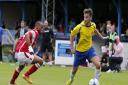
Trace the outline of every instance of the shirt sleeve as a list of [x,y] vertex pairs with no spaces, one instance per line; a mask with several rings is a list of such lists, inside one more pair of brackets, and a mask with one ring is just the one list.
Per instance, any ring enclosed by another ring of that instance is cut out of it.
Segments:
[[94,23],[92,23],[93,29],[96,30],[96,24]]
[[81,25],[80,24],[76,26],[71,32],[71,36],[73,36],[77,35],[80,31]]

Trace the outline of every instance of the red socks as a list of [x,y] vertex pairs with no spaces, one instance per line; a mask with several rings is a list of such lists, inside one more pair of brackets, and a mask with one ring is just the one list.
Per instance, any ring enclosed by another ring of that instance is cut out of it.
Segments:
[[13,76],[10,82],[12,84],[14,84],[16,79],[18,78],[19,74],[19,73],[16,69],[15,72],[14,71]]
[[[41,65],[37,63],[33,65],[25,74],[25,76],[28,76],[29,78],[29,74],[30,75],[36,71],[37,71],[37,70],[40,66]],[[15,71],[14,70],[13,76],[10,82],[12,84],[14,84],[16,79],[18,78],[20,72],[19,71],[17,67]]]
[[37,71],[37,69],[41,66],[38,64],[39,63],[35,64],[25,73],[26,74],[24,75],[29,77],[29,75],[30,75],[36,71]]

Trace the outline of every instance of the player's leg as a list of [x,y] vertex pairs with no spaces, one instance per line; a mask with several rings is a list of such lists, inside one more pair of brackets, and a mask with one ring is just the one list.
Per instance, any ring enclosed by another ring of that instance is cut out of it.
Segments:
[[[66,83],[66,85],[71,85],[74,79],[76,73],[80,64],[82,58],[81,57],[81,53],[80,52],[76,52],[75,54],[73,66],[72,70],[70,74],[70,78]],[[80,58],[81,58],[81,59],[80,60]]]
[[73,67],[71,73],[70,74],[70,78],[66,83],[66,85],[71,85],[74,79],[76,73],[78,69],[78,67]]
[[10,81],[10,84],[14,84],[15,85],[15,81],[18,77],[20,73],[23,69],[25,66],[26,65],[19,65],[15,70],[12,77]]
[[99,79],[100,75],[101,67],[100,63],[100,59],[96,54],[95,49],[92,47],[87,51],[88,55],[88,56],[91,61],[95,66],[96,67],[95,74],[95,78],[98,79]]
[[19,52],[17,53],[15,53],[15,57],[17,60],[19,64],[20,65],[16,68],[10,81],[10,85],[12,84],[13,85],[14,84],[15,85],[15,81],[18,77],[20,72],[22,71],[25,66],[24,62],[22,61],[24,61],[24,57],[23,53]]
[[23,75],[23,77],[28,83],[32,84],[32,82],[29,78],[29,76],[38,70],[43,63],[43,62],[42,58],[39,57],[35,55],[34,56],[32,63],[34,63],[30,69]]
[[99,80],[101,67],[100,64],[100,60],[98,56],[95,56],[91,58],[92,63],[96,66],[95,77],[95,78]]

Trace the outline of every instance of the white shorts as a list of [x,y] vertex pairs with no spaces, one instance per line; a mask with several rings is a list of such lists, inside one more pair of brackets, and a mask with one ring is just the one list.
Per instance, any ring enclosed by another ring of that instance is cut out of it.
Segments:
[[31,64],[34,58],[34,55],[29,54],[31,53],[23,52],[16,52],[15,55],[15,57],[20,65],[29,64]]

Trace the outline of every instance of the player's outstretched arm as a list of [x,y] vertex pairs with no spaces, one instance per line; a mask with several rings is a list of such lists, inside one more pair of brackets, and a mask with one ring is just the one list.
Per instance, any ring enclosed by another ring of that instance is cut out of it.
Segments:
[[100,32],[96,29],[95,30],[95,34],[97,35],[102,39],[108,39],[108,37],[106,37],[102,36]]

